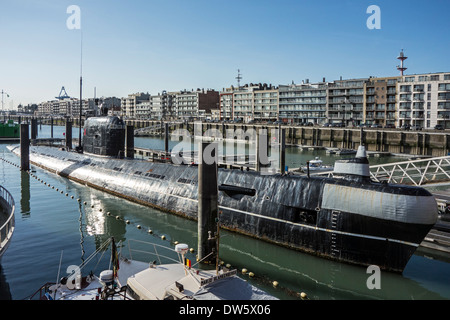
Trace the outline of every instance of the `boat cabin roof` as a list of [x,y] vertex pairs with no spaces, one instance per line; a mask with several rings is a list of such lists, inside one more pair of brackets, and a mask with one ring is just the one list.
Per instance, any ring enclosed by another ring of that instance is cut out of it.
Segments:
[[163,265],[155,265],[144,270],[130,277],[127,282],[129,290],[134,293],[134,298],[144,300],[182,299],[211,300],[229,299],[240,300],[255,300],[274,299],[274,297],[251,285],[242,279],[236,276],[236,270],[228,272],[216,274],[215,270],[186,270],[182,264],[165,264]]

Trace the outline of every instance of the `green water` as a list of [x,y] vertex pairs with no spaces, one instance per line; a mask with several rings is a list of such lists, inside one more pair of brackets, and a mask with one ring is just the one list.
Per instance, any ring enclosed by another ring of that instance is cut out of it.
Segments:
[[[6,150],[6,144],[0,146],[0,183],[12,193],[16,203],[16,229],[10,246],[1,260],[0,285],[0,299],[22,299],[33,293],[40,285],[57,280],[59,262],[62,254],[61,275],[71,265],[78,265],[97,248],[103,241],[112,236],[125,242],[124,250],[128,249],[126,240],[137,239],[154,242],[173,248],[173,241],[184,242],[195,249],[197,245],[197,222],[188,220],[127,201],[71,181],[37,168],[33,174],[45,182],[63,191],[63,195],[3,160],[19,164],[19,159]],[[277,246],[229,232],[221,232],[220,259],[239,270],[245,268],[255,274],[255,279],[245,275],[240,275],[261,288],[282,299],[299,299],[296,293],[305,292],[311,300],[365,299],[450,299],[450,256],[420,249],[411,259],[402,275],[382,272],[380,277],[381,289],[370,289],[366,286],[369,275],[366,268],[331,261]],[[289,147],[286,158],[294,165],[316,155],[331,163],[335,157],[327,157],[323,151],[302,152]],[[159,139],[136,138],[135,145],[150,148],[157,148],[163,142]],[[49,137],[49,127],[43,125],[38,137]],[[55,126],[54,137],[61,135],[65,128]],[[107,262],[100,262],[98,272],[107,267]],[[279,282],[278,288],[272,288],[271,281]],[[148,228],[152,230],[153,234],[147,233]],[[78,133],[74,127],[74,137]],[[196,261],[193,254],[190,259]],[[167,239],[161,240],[163,234]],[[138,230],[137,225],[143,226]]]

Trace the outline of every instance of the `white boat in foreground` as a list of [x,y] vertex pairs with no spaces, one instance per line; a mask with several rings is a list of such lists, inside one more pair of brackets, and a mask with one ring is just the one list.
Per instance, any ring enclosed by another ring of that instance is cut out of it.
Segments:
[[[78,268],[74,268],[74,272],[67,277],[63,277],[59,283],[48,283],[41,287],[31,298],[47,300],[178,300],[182,299],[195,300],[275,300],[277,299],[237,276],[237,270],[200,270],[186,265],[184,255],[188,250],[188,246],[184,244],[179,244],[173,249],[155,244],[149,244],[154,247],[157,260],[147,263],[126,258],[119,254],[115,248],[114,239],[107,244],[112,243],[111,263],[112,269],[104,270],[97,276],[91,272],[86,276],[81,275],[83,264]],[[168,256],[159,254],[163,250],[168,250],[178,256],[178,261]],[[157,264],[161,259],[174,261],[173,263]],[[95,252],[104,251],[104,246]]]

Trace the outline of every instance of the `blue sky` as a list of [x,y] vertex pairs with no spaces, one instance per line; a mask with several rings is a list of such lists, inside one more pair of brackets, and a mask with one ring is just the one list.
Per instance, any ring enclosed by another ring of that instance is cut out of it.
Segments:
[[[237,69],[241,70],[244,83],[270,83],[276,85],[294,82],[299,83],[306,78],[315,83],[325,78],[330,81],[342,78],[359,78],[371,76],[392,76],[398,74],[396,57],[402,47],[409,58],[406,62],[407,74],[450,71],[449,52],[450,0],[417,1],[413,0],[326,0],[320,1],[288,0],[231,0],[223,1],[209,0],[149,0],[145,1],[91,0],[0,0],[0,87],[11,96],[5,99],[5,110],[21,104],[36,103],[53,99],[64,85],[70,96],[79,97],[80,57],[81,32],[83,39],[83,98],[94,97],[94,86],[98,96],[125,96],[130,93],[143,91],[155,94],[163,90],[174,91],[186,89],[211,88],[218,90],[236,84]],[[65,12],[70,5],[78,5],[81,11],[81,30],[68,30],[66,20],[72,15]],[[371,15],[365,12],[370,5],[378,5],[381,13],[381,29],[368,30],[366,22]]]

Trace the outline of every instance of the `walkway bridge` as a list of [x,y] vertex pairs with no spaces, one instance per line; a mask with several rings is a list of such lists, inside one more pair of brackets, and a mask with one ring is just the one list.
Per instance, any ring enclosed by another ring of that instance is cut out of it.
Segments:
[[[445,156],[443,157],[439,157],[418,159],[370,166],[370,171],[371,179],[378,182],[382,182],[400,184],[420,186],[427,185],[435,185],[439,184],[443,185],[447,184],[450,185],[450,156]],[[322,172],[317,175],[327,175],[332,176],[333,172]]]
[[374,181],[401,184],[408,184],[417,186],[443,184],[450,184],[450,156],[443,156],[445,157],[440,157],[420,159],[370,166],[371,177]]
[[177,125],[179,125],[179,122],[167,122],[163,123],[160,123],[145,127],[136,129],[134,131],[135,136],[140,136],[151,135],[156,134],[156,135],[165,133],[165,124],[167,124],[169,129],[173,128]]

